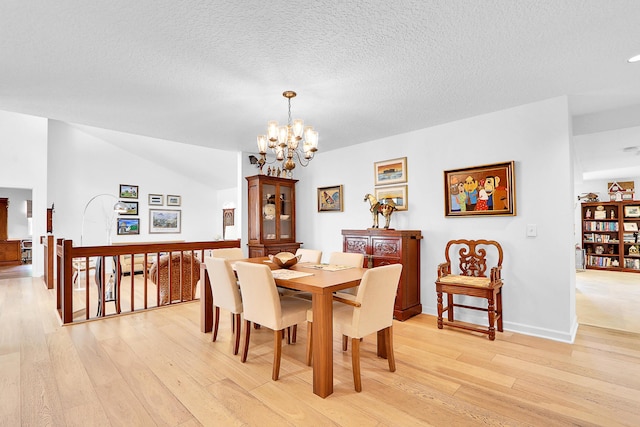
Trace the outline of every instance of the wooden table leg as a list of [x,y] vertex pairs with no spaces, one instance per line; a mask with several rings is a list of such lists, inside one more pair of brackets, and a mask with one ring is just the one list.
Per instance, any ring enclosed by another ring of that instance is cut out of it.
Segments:
[[312,298],[313,310],[313,332],[312,336],[313,356],[313,392],[317,395],[324,398],[333,393],[333,340],[332,295],[330,292],[325,294],[318,294],[314,293]]
[[199,293],[200,295],[200,328],[202,333],[212,332],[213,322],[213,300],[210,281],[206,268],[206,264],[202,263],[200,267],[200,273],[201,281]]

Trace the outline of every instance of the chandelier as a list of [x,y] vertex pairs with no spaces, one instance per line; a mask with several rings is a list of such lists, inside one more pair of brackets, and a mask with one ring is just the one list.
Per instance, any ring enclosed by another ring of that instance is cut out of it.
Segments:
[[[291,120],[291,99],[296,96],[296,92],[292,91],[286,91],[282,94],[288,101],[288,120],[287,125],[278,126],[278,122],[273,120],[267,122],[267,135],[258,135],[257,140],[259,152],[261,157],[258,163],[261,170],[265,163],[282,162],[282,168],[290,178],[296,165],[294,158],[304,167],[308,165],[317,150],[318,138],[318,132],[313,130],[313,126],[304,126],[304,122],[300,119]],[[271,162],[267,162],[266,157],[268,148],[275,154],[275,160]]]

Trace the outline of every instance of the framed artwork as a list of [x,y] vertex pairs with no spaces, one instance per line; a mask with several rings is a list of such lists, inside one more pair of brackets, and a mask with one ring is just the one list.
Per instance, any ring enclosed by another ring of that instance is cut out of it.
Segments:
[[122,213],[119,214],[122,215],[138,215],[138,202],[120,201],[120,203],[124,204],[127,208],[126,212]]
[[639,218],[640,216],[640,205],[636,205],[638,206],[625,206],[624,209],[624,216],[630,218]]
[[138,186],[134,185],[125,185],[121,184],[119,187],[119,196],[120,198],[124,198],[137,199],[138,197]]
[[317,188],[317,192],[318,212],[339,211],[339,212],[343,211],[343,185],[337,185],[339,186],[323,187]]
[[638,224],[634,223],[625,223],[627,222],[623,223],[623,227],[624,231],[628,232],[631,231],[638,231]]
[[516,201],[514,161],[506,162],[446,171],[444,170],[445,216],[450,217],[478,216],[495,215],[516,216]]
[[148,199],[148,204],[152,206],[163,206],[164,204],[164,196],[160,194],[149,194]]
[[181,233],[181,210],[176,210],[149,209],[149,233]]
[[408,210],[408,185],[402,185],[400,186],[393,186],[378,188],[375,189],[375,196],[378,201],[381,201],[385,199],[392,199],[396,206],[396,210],[400,211],[404,211]]
[[403,183],[407,182],[407,157],[394,159],[377,162],[374,163],[374,181],[376,186],[381,185],[385,185]]
[[175,195],[167,195],[167,206],[181,206],[181,196]]
[[117,235],[136,235],[140,234],[140,218],[117,218]]

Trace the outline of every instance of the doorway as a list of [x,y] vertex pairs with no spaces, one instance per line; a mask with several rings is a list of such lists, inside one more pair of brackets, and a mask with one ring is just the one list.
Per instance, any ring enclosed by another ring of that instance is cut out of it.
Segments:
[[0,187],[0,198],[7,203],[3,206],[2,227],[2,240],[11,250],[3,260],[4,265],[0,265],[0,279],[9,278],[32,277],[32,241],[33,237],[32,216],[32,189]]

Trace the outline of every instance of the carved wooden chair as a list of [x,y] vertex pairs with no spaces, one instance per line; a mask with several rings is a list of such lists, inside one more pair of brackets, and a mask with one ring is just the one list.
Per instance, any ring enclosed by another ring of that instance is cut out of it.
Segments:
[[[502,248],[498,242],[491,240],[460,240],[448,241],[445,251],[446,262],[438,265],[438,278],[436,282],[438,321],[437,319],[438,328],[442,329],[444,325],[487,334],[490,340],[495,340],[496,321],[498,331],[503,332],[502,313],[502,290],[503,282],[501,276],[503,253]],[[488,312],[488,328],[483,328],[464,322],[454,321],[454,307],[458,307]],[[454,303],[454,295],[463,295],[475,297],[487,299],[487,308]],[[491,267],[489,277],[486,277],[488,250],[491,260],[496,259],[495,266]],[[457,270],[453,265],[450,256],[457,251]],[[447,293],[447,306],[443,308],[443,293]],[[447,319],[443,320],[443,312],[447,312]]]

